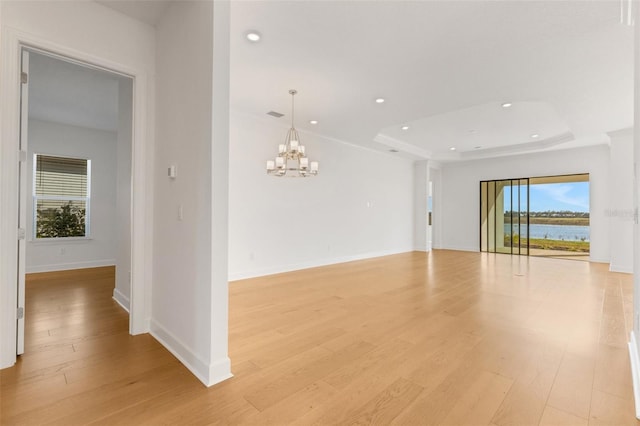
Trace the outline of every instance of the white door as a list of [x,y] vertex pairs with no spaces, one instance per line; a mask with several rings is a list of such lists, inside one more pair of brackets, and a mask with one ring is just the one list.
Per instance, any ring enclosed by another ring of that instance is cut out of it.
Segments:
[[26,211],[28,190],[27,185],[27,170],[28,166],[27,157],[28,104],[28,84],[29,52],[23,49],[22,53],[21,74],[21,99],[20,122],[19,160],[19,187],[18,218],[18,262],[17,291],[17,333],[16,352],[18,356],[24,352],[25,279],[26,236],[27,218],[28,216]]

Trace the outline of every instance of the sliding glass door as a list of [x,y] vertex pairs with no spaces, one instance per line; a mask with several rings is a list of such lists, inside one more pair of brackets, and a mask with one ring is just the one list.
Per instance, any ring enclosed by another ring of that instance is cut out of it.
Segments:
[[525,255],[529,255],[529,179],[513,179],[484,181],[480,181],[480,249],[487,252]]

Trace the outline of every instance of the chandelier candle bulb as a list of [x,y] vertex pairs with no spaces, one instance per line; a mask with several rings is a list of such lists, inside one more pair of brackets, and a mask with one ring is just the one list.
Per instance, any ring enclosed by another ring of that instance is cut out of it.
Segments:
[[279,168],[283,168],[284,166],[284,158],[282,157],[277,157],[276,160],[276,166]]
[[310,168],[312,172],[318,172],[319,167],[319,163],[315,161],[314,161],[310,163]]
[[279,153],[282,154],[286,152],[286,145],[284,144],[279,144]]
[[270,171],[274,170],[275,168],[275,161],[271,160],[267,160],[267,170]]
[[305,146],[301,145],[299,147],[299,151],[303,156],[305,153]]
[[298,151],[299,142],[296,140],[291,140],[290,143],[291,151],[296,152]]
[[305,169],[308,168],[308,158],[300,158],[300,167],[301,169]]

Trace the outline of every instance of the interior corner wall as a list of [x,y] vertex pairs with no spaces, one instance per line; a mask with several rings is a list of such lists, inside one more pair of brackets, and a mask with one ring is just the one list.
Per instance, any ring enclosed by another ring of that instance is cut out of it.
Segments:
[[408,251],[413,251],[413,172],[412,161],[393,157],[387,154],[375,152],[306,132],[299,133],[310,160],[320,162],[319,175],[309,178],[282,178],[266,175],[266,160],[276,157],[278,144],[285,136],[289,126],[275,119],[256,117],[232,111],[230,124],[230,170],[229,271],[231,280],[258,276]]
[[[33,155],[38,154],[89,159],[91,163],[91,194],[89,214],[90,234],[88,239],[66,240],[36,240],[33,226],[27,226],[26,273],[55,271],[115,265],[116,249],[116,225],[115,216],[117,167],[116,162],[117,136],[115,132],[104,131],[38,120],[30,119],[28,133],[29,137],[27,162],[28,166],[27,188],[33,188]],[[27,196],[27,213],[33,212],[33,197]],[[27,220],[28,225],[33,225],[33,220]]]
[[[181,1],[171,3],[156,27],[156,161],[154,225],[154,257],[151,332],[206,385],[211,385],[210,369],[212,365],[228,361],[211,359],[212,331],[212,204],[219,203],[217,207],[226,210],[226,200],[212,198],[212,144],[213,40],[213,1]],[[168,166],[176,166],[176,178],[168,177]],[[231,374],[227,365],[227,377]],[[226,335],[217,337],[227,340]],[[215,142],[226,144],[227,140]]]
[[442,167],[442,209],[441,220],[443,248],[456,250],[479,251],[479,182],[483,180],[503,179],[590,173],[590,224],[591,260],[608,263],[610,259],[610,246],[609,219],[607,215],[610,188],[609,173],[609,148],[606,144],[590,147],[552,151],[448,164]]
[[633,236],[634,220],[633,187],[634,174],[633,149],[633,129],[627,129],[610,133],[610,183],[608,204],[605,211],[609,221],[611,239],[610,244],[610,270],[616,272],[633,273]]

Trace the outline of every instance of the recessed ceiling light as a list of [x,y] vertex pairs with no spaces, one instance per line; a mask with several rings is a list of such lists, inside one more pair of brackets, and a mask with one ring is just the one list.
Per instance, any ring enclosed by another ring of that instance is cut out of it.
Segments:
[[538,138],[539,136],[539,134],[531,134],[531,136],[530,134],[531,138]]
[[477,149],[475,150],[480,149],[483,147],[481,146],[475,146],[474,149]]
[[260,41],[261,37],[261,34],[258,32],[253,30],[246,32],[246,38],[250,41],[255,43],[256,42]]
[[455,151],[457,149],[454,147],[450,147],[451,152],[452,151]]
[[477,133],[477,130],[473,129],[469,129],[468,132],[468,133],[472,134]]
[[380,97],[378,98],[376,98],[375,101],[376,103],[380,104],[385,102],[385,99]]
[[405,126],[407,125],[403,126],[402,125],[401,129],[406,131],[407,130],[409,129],[409,126]]
[[504,108],[508,108],[512,106],[512,103],[506,102],[501,105]]
[[400,152],[396,149],[389,149],[389,152],[395,153]]
[[316,120],[310,120],[309,123],[314,125],[319,123],[318,122],[317,120]]

